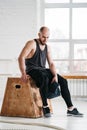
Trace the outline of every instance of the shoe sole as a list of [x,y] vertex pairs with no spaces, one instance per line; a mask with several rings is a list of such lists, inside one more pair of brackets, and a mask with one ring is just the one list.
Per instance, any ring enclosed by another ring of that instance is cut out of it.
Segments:
[[47,117],[51,117],[51,113],[48,113],[43,116]]
[[77,115],[71,114],[67,114],[67,116],[79,117],[83,117],[83,115]]

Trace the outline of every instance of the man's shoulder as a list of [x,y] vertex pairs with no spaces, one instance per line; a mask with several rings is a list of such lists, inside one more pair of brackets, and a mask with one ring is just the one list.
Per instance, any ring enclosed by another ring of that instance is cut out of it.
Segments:
[[35,46],[35,40],[34,39],[32,40],[27,41],[26,45],[28,46],[32,46],[30,45]]
[[27,44],[34,43],[35,42],[33,38],[32,40],[28,40],[27,43]]

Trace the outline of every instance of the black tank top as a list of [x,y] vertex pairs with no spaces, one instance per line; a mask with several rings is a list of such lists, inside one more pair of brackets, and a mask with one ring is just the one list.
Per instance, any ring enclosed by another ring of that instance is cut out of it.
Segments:
[[36,43],[36,50],[32,58],[29,58],[25,59],[26,71],[27,72],[28,72],[33,69],[45,69],[46,62],[47,52],[47,46],[46,44],[44,50],[41,50],[38,42],[36,39],[34,39]]

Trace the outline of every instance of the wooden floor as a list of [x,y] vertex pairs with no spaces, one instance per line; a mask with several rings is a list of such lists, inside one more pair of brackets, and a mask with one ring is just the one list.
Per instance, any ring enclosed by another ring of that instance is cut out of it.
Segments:
[[60,97],[53,99],[52,102],[54,112],[52,116],[53,117],[47,118],[43,118],[45,117],[35,119],[27,118],[11,117],[1,117],[0,115],[0,130],[13,130],[11,129],[18,130],[36,130],[34,129],[43,130],[63,130],[61,129],[70,130],[87,130],[87,99],[84,100],[80,99],[76,99],[72,98],[73,102],[73,104],[77,107],[80,112],[84,113],[84,117],[67,117],[66,113],[67,109],[64,101],[62,98],[63,97]]

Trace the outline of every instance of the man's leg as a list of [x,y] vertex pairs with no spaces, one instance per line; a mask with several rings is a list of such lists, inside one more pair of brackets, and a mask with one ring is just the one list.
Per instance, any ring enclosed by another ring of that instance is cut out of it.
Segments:
[[61,93],[62,96],[67,106],[68,110],[67,111],[67,115],[71,116],[69,115],[74,116],[80,116],[80,117],[84,115],[78,111],[77,108],[74,108],[71,100],[71,96],[68,88],[68,84],[67,80],[62,77],[63,76],[58,75],[58,81],[60,85]]
[[68,84],[67,80],[62,77],[63,76],[58,75],[58,83],[60,84],[61,94],[68,108],[73,106],[71,99],[71,96],[68,88]]
[[47,100],[48,86],[49,80],[47,76],[45,68],[44,70],[32,69],[34,70],[32,70],[28,73],[32,78],[35,82],[40,91],[41,96],[43,105],[43,110],[44,114],[46,117],[50,117],[51,116],[49,107],[48,106]]
[[47,102],[47,97],[48,85],[48,81],[49,83],[48,78],[46,75],[44,71],[38,69],[34,69],[28,73],[32,78],[35,82],[37,86],[40,90],[41,95],[43,103],[43,106],[47,106],[48,105]]

